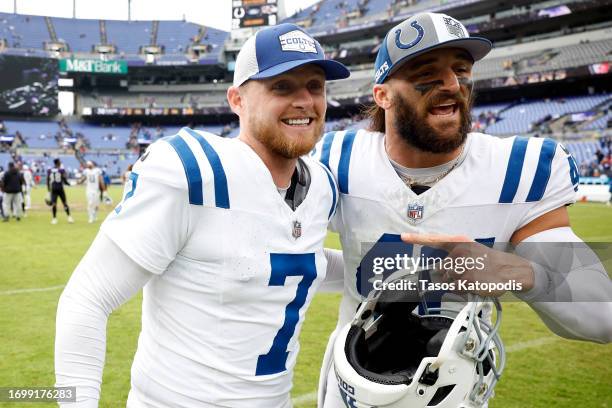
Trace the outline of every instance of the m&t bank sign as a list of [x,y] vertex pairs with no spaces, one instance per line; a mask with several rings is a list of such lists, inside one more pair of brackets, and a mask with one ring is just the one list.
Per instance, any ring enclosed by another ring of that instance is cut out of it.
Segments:
[[127,61],[106,61],[91,59],[77,59],[74,58],[70,59],[59,59],[59,68],[60,72],[78,72],[89,73],[112,74],[127,74]]

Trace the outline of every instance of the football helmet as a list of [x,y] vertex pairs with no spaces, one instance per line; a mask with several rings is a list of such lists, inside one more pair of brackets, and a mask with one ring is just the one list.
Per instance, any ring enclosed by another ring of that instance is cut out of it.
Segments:
[[[353,321],[342,328],[334,343],[334,368],[341,395],[348,408],[469,408],[482,407],[492,395],[494,387],[501,375],[505,364],[505,353],[503,344],[498,334],[502,314],[501,305],[497,299],[486,299],[468,294],[468,303],[442,302],[437,308],[427,307],[427,294],[409,290],[384,290],[391,285],[383,285],[382,290],[374,290],[360,305]],[[395,288],[406,287],[401,281],[415,280],[405,275],[386,280],[395,284]],[[492,315],[492,308],[496,309],[495,323],[489,323],[484,316]]]

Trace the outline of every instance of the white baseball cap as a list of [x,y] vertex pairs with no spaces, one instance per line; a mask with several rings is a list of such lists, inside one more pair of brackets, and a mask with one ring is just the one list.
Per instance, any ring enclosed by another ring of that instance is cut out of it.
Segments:
[[375,83],[380,84],[403,64],[424,53],[439,48],[460,48],[466,50],[472,57],[474,61],[478,61],[488,54],[492,47],[492,43],[487,39],[480,37],[471,37],[464,25],[457,20],[447,15],[438,13],[420,13],[411,17],[389,30],[377,55],[375,66]]

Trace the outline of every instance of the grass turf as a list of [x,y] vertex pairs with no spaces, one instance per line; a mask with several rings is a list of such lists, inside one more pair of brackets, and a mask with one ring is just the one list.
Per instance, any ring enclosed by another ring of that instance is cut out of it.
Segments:
[[[64,285],[97,232],[100,223],[88,224],[85,209],[85,191],[76,187],[67,192],[76,223],[67,225],[65,214],[58,213],[59,225],[50,225],[50,211],[43,203],[44,189],[36,189],[33,194],[34,207],[23,220],[0,224],[0,243],[2,250],[0,257],[0,387],[51,386],[54,382],[53,354],[55,311],[61,287],[49,291],[9,294],[13,289],[46,288]],[[502,327],[502,338],[509,349],[506,373],[496,389],[496,396],[489,406],[498,408],[525,407],[612,407],[612,347],[561,339],[550,332],[526,304],[507,302],[504,306],[504,323]],[[103,380],[101,407],[125,407],[130,381],[130,369],[140,325],[140,295],[113,313],[109,321],[106,363]],[[301,349],[294,377],[293,397],[301,397],[295,408],[315,407],[316,403],[311,394],[316,390],[320,365],[328,337],[335,325],[340,294],[318,294],[311,305],[300,337]],[[612,242],[612,209],[600,204],[580,203],[570,208],[573,229],[586,241]],[[326,244],[331,247],[339,247],[337,236],[330,234]],[[121,197],[121,188],[113,187],[110,192],[116,203]],[[19,407],[23,404],[0,403],[0,407]],[[103,206],[100,219],[113,208]],[[37,406],[54,406],[54,404],[37,404]]]

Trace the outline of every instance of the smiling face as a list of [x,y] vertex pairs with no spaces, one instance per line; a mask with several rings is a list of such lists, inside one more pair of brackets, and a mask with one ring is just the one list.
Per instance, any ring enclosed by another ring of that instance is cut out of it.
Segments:
[[[309,64],[268,79],[256,80],[250,80],[239,88],[240,100],[238,105],[233,107],[240,117],[241,132],[248,134],[275,154],[288,159],[294,159],[311,151],[322,135],[326,110],[325,79],[324,71],[316,65]],[[232,104],[232,97],[228,94],[228,98]]]
[[470,55],[464,50],[452,48],[443,48],[426,53],[404,64],[387,79],[384,84],[375,86],[375,96],[378,91],[383,97],[382,104],[393,128],[403,140],[422,151],[434,153],[450,153],[463,143],[471,127],[472,79],[472,69],[473,61]]

